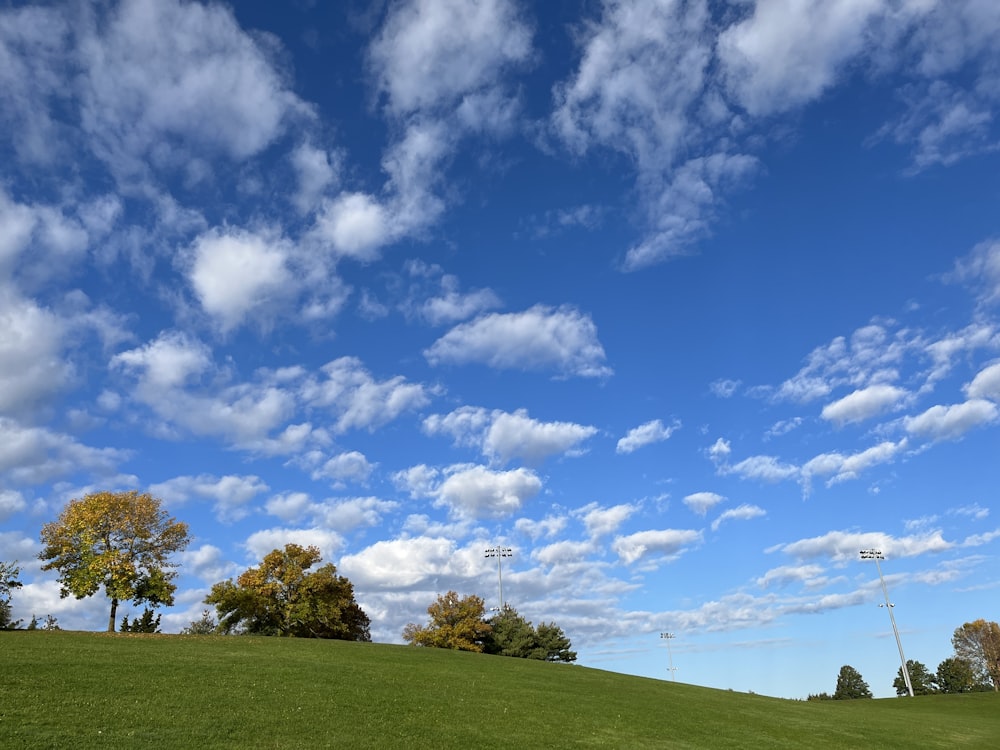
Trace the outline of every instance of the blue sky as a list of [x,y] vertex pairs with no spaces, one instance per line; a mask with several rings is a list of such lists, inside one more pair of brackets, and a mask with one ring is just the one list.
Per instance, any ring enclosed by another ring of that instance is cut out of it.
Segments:
[[832,689],[841,664],[853,664],[879,695],[889,695],[899,660],[874,567],[858,550],[879,547],[906,655],[935,668],[963,621],[997,617],[1000,360],[1000,5],[969,0],[800,0],[522,3],[512,0],[217,4],[140,0],[117,3],[5,3],[0,24],[0,559],[20,561],[25,586],[15,594],[15,616],[54,614],[65,628],[101,629],[107,601],[60,599],[54,575],[39,571],[39,531],[70,499],[101,488],[152,491],[192,532],[163,630],[175,632],[200,615],[207,590],[285,543],[314,544],[353,581],[377,642],[400,642],[402,628],[449,588],[497,604],[497,569],[483,549],[509,545],[503,597],[529,619],[562,625],[585,666],[669,679],[662,632],[670,630],[678,681],[790,697]]

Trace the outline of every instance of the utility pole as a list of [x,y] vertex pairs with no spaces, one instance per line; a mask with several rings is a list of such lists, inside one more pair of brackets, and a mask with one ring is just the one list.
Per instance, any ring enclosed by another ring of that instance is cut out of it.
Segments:
[[675,634],[667,632],[661,632],[660,637],[666,641],[668,651],[669,669],[671,676],[671,681],[675,680],[675,675],[676,667],[674,667],[672,660],[672,652],[670,644],[670,641],[676,637]]
[[901,661],[902,672],[907,690],[910,697],[914,696],[913,690],[899,634],[893,613],[894,604],[890,603],[886,585],[882,575],[879,560],[886,559],[880,550],[872,549],[860,550],[861,559],[874,559],[876,564],[885,600],[885,604],[879,604],[880,607],[884,607],[888,610]]
[[496,558],[498,567],[498,594],[499,608],[502,613],[505,603],[503,598],[502,579],[502,558],[507,557],[512,557],[513,551],[510,547],[495,546],[485,549],[485,558]]

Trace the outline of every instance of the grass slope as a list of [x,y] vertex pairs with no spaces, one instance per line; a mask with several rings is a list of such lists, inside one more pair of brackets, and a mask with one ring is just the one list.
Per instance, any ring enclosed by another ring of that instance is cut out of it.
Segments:
[[405,748],[936,748],[996,748],[1000,742],[1000,697],[995,693],[879,700],[808,702],[782,700],[616,674],[582,667],[414,647],[280,638],[106,635],[90,632],[0,632],[0,747],[5,748]]

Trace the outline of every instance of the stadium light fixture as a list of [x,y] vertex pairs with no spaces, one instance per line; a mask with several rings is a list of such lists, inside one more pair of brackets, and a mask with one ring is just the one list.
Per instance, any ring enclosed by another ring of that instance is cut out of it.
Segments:
[[860,555],[862,560],[872,559],[875,560],[885,600],[885,604],[879,604],[880,607],[885,607],[888,611],[898,649],[901,662],[902,672],[907,690],[910,697],[914,696],[913,690],[898,630],[893,613],[894,604],[890,602],[885,582],[881,570],[879,561],[886,559],[880,550],[872,549],[860,550]]
[[675,675],[676,667],[674,667],[672,660],[672,652],[670,642],[672,639],[677,638],[675,634],[667,632],[661,632],[660,637],[666,641],[668,651],[669,669],[671,676],[671,681],[675,680]]
[[498,598],[500,611],[504,610],[505,604],[503,597],[502,580],[502,559],[505,557],[512,557],[513,551],[510,547],[495,546],[485,549],[485,558],[496,558],[498,567]]

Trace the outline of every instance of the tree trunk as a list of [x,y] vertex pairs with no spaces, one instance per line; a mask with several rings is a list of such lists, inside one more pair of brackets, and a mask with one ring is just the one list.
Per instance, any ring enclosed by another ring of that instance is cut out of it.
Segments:
[[115,632],[116,615],[118,604],[119,603],[117,598],[112,598],[111,603],[111,607],[107,632],[111,633]]

